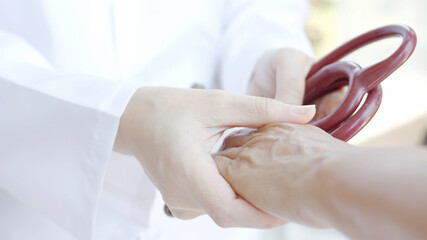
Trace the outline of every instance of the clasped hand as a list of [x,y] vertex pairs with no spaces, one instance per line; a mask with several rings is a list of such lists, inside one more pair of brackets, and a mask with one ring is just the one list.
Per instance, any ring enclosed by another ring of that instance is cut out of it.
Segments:
[[226,139],[223,146],[224,150],[215,156],[216,163],[221,174],[230,184],[238,194],[258,208],[272,215],[282,219],[314,227],[324,227],[324,223],[317,218],[321,194],[319,194],[320,189],[322,162],[329,157],[327,155],[352,146],[332,137],[327,133],[320,129],[311,125],[274,123],[263,127],[257,130],[237,132]]
[[[210,152],[214,144],[226,129],[237,127],[259,128],[267,124],[279,122],[306,123],[312,119],[315,113],[314,106],[300,106],[288,104],[301,104],[304,91],[305,76],[312,62],[311,58],[301,52],[290,49],[282,49],[267,53],[258,61],[248,88],[250,94],[260,96],[239,96],[216,90],[202,90],[142,87],[132,97],[121,119],[114,147],[116,151],[135,156],[141,164],[145,172],[161,193],[165,202],[174,215],[181,219],[190,219],[206,213],[219,225],[225,227],[242,227],[265,228],[273,227],[284,223],[284,221],[260,210],[237,195],[227,181],[220,175]],[[322,112],[322,106],[318,113]]]
[[203,90],[141,87],[134,95],[130,101],[121,119],[118,134],[116,138],[115,149],[120,152],[132,155],[138,159],[147,175],[162,194],[164,201],[175,216],[181,219],[190,219],[203,214],[209,214],[218,225],[225,227],[240,226],[258,228],[266,228],[283,224],[283,221],[261,211],[237,196],[225,179],[220,175],[210,153],[212,147],[226,129],[233,127],[251,127],[256,128],[274,122],[290,122],[301,123],[308,122],[313,116],[315,112],[314,107],[302,107],[289,105],[272,99],[249,96],[240,96],[216,90]]

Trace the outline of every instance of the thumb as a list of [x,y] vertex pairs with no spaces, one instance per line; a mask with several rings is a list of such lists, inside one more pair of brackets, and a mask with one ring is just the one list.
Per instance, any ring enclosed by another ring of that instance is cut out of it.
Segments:
[[315,114],[315,105],[310,105],[302,106],[286,104],[277,100],[262,97],[233,95],[231,93],[228,97],[222,98],[223,103],[217,105],[220,109],[217,110],[216,122],[222,126],[233,127],[251,127],[256,128],[271,123],[281,122],[294,123],[306,123],[310,121]]
[[270,215],[257,208],[242,198],[237,195],[229,183],[233,181],[233,177],[236,173],[233,161],[226,157],[220,156],[214,156],[214,159],[222,176],[219,175],[218,172],[200,172],[200,176],[197,176],[197,183],[193,187],[193,195],[197,200],[202,208],[219,226],[226,227],[266,228],[270,228],[285,224],[285,221]]

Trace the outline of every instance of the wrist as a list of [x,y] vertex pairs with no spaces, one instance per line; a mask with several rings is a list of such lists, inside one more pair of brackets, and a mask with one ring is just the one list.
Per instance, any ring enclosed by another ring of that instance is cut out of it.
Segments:
[[305,174],[301,176],[300,184],[297,189],[299,198],[297,199],[298,205],[296,215],[297,219],[293,219],[303,225],[307,225],[313,227],[329,227],[330,225],[328,221],[324,217],[324,212],[329,210],[325,202],[331,193],[324,188],[328,181],[324,179],[329,179],[329,166],[328,162],[336,156],[337,152],[329,152],[319,156],[319,155],[312,156],[312,159],[309,160],[311,165]]
[[342,175],[340,167],[344,161],[352,161],[352,156],[361,151],[361,150],[356,147],[349,145],[343,145],[343,147],[338,147],[327,154],[318,166],[315,176],[313,192],[315,196],[313,197],[314,201],[310,209],[312,213],[312,215],[321,226],[334,227],[338,218],[339,220],[341,216],[338,216],[339,208],[342,204],[341,193],[343,188],[346,188],[340,180]]
[[142,87],[137,89],[131,98],[126,107],[126,108],[121,117],[114,145],[114,150],[121,153],[135,156],[137,155],[136,151],[139,140],[138,139],[138,134],[141,130],[145,123],[141,121],[141,116],[147,116],[146,112],[148,111],[148,102],[143,99],[147,96],[146,92],[149,87]]
[[295,181],[300,183],[296,189],[298,198],[296,200],[298,204],[297,205],[295,215],[296,219],[293,220],[305,225],[313,227],[330,227],[334,225],[332,220],[335,214],[335,205],[337,200],[336,196],[340,193],[336,190],[339,189],[338,185],[336,169],[336,162],[345,161],[351,153],[353,147],[351,145],[339,144],[328,150],[325,149],[321,154],[312,154],[308,161],[310,166],[304,175],[302,175],[298,181]]

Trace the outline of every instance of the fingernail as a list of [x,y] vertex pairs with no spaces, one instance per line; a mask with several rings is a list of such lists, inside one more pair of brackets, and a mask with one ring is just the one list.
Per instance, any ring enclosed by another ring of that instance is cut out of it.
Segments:
[[315,109],[315,105],[303,105],[305,106],[292,105],[290,110],[292,113],[297,115],[302,116],[312,115],[314,113]]

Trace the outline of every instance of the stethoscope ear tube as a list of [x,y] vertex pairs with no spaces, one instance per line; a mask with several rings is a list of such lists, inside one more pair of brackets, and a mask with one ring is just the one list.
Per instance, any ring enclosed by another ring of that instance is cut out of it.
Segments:
[[360,130],[366,126],[379,109],[381,103],[382,97],[382,90],[381,85],[377,85],[377,87],[367,93],[367,97],[365,101],[359,110],[355,114],[351,116],[340,124],[334,131],[328,132],[334,137],[344,141],[348,141],[357,134]]
[[407,25],[399,25],[390,25],[378,28],[361,35],[345,43],[322,58],[314,64],[307,75],[307,79],[311,77],[315,73],[325,66],[338,61],[353,52],[373,42],[381,40],[385,38],[396,36],[402,36],[402,42],[399,48],[389,57],[385,60],[379,63],[373,65],[383,66],[382,62],[390,64],[393,66],[393,71],[402,65],[410,56],[414,50],[417,42],[415,31]]
[[[409,27],[405,25],[390,25],[373,30],[351,40],[344,44],[321,59],[313,65],[307,77],[306,88],[304,100],[304,104],[307,104],[337,88],[341,87],[347,83],[349,87],[347,94],[341,104],[332,112],[323,118],[311,123],[312,124],[319,127],[328,132],[335,137],[342,140],[347,141],[359,132],[373,117],[377,111],[381,103],[382,93],[380,83],[404,63],[411,55],[415,48],[417,40],[415,32]],[[395,36],[402,36],[402,42],[398,49],[388,58],[369,67],[363,68],[354,63],[345,61],[338,62],[344,57],[362,47],[373,42],[386,38]],[[356,113],[356,111],[366,93],[367,97],[364,103]]]

